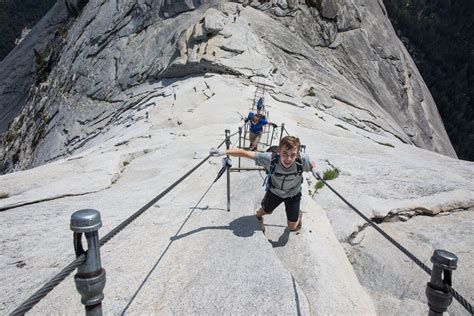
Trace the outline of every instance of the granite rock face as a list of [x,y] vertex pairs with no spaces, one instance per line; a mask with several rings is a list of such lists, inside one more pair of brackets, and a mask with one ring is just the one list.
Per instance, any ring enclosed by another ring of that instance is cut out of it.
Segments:
[[[2,262],[7,262],[2,275],[13,288],[1,288],[7,295],[0,308],[8,312],[51,274],[51,267],[66,264],[73,256],[68,227],[69,213],[80,208],[96,208],[103,211],[104,228],[109,230],[207,156],[208,148],[221,142],[224,129],[236,130],[253,103],[257,88],[263,89],[270,120],[299,136],[321,172],[336,166],[342,172],[331,184],[367,216],[394,229],[397,238],[410,245],[417,222],[428,227],[438,220],[453,228],[458,220],[472,222],[474,164],[457,160],[429,91],[388,21],[382,2],[364,0],[282,1],[104,1],[67,1],[77,9],[77,17],[61,0],[0,65],[0,70],[9,75],[0,79],[0,96],[2,141],[0,151],[3,174],[0,180],[0,215],[8,228],[2,231]],[[160,256],[164,260],[131,307],[131,313],[279,313],[322,314],[350,311],[355,314],[398,313],[385,306],[402,306],[401,313],[426,312],[427,307],[421,295],[426,282],[414,277],[413,266],[400,266],[396,273],[399,284],[409,284],[412,277],[419,281],[406,291],[397,292],[390,278],[363,279],[368,266],[383,272],[385,246],[367,247],[376,243],[364,223],[325,187],[316,191],[316,181],[308,175],[304,191],[304,230],[298,235],[287,232],[283,206],[268,221],[268,237],[259,232],[253,216],[262,198],[258,173],[232,173],[232,213],[224,212],[225,185],[215,185],[205,203],[183,230],[179,229],[215,175],[221,162],[211,160],[197,175],[153,208],[152,214],[112,244],[103,256],[111,275],[107,305],[111,313],[121,313]],[[82,310],[71,282],[60,286],[35,312],[46,314],[56,310],[78,313]],[[472,245],[472,234],[457,234],[453,241],[438,231],[419,232],[424,248],[414,248],[426,261],[434,247],[449,248],[461,239],[460,245]],[[473,282],[469,268],[460,274],[467,279],[458,289],[463,293],[473,293],[468,284]],[[472,251],[463,246],[452,250],[471,261]],[[127,247],[126,268],[117,262],[123,259],[114,249]],[[264,274],[254,269],[265,261]],[[47,251],[55,253],[51,258],[40,255]],[[281,130],[277,130],[272,141],[277,142]],[[59,221],[52,228],[51,217]],[[69,255],[58,260],[56,254]],[[42,239],[41,248],[34,241]]]
[[[120,314],[130,304],[129,313],[209,314],[214,312],[251,314],[298,313],[305,315],[334,313],[373,314],[427,313],[427,306],[422,295],[428,276],[405,258],[383,239],[364,226],[364,222],[325,187],[314,193],[315,181],[308,173],[303,189],[303,229],[298,235],[285,230],[286,218],[283,204],[265,218],[266,234],[262,235],[254,215],[263,197],[262,180],[257,172],[231,172],[231,211],[227,213],[225,176],[217,181],[194,211],[194,207],[214,179],[221,166],[220,158],[211,159],[102,248],[102,262],[108,273],[104,305],[107,313]],[[92,125],[104,119],[114,122],[90,139],[86,148],[38,167],[0,176],[0,191],[8,196],[0,200],[0,216],[5,228],[0,231],[2,267],[2,312],[9,313],[54,274],[75,258],[69,226],[70,215],[78,209],[93,208],[100,211],[104,225],[100,233],[101,237],[143,206],[207,156],[209,148],[222,142],[225,128],[235,132],[242,122],[237,112],[246,113],[252,104],[257,82],[264,82],[262,78],[237,78],[233,75],[209,73],[203,76],[191,76],[177,80],[166,79],[132,88],[129,96],[135,103],[121,112],[98,115],[93,121],[80,121]],[[277,84],[267,85],[266,104],[271,120],[299,137],[321,173],[332,167],[340,168],[340,176],[328,183],[369,217],[384,223],[382,227],[427,264],[434,247],[453,251],[460,256],[459,278],[454,274],[455,289],[464,295],[471,293],[472,274],[471,262],[473,237],[469,230],[472,226],[473,187],[474,165],[398,142],[393,138],[362,130],[314,107],[309,107],[284,94]],[[32,313],[47,314],[62,311],[73,314],[84,312],[71,276],[34,308]],[[242,159],[241,167],[255,167],[253,162]],[[232,147],[239,142],[232,136]],[[434,218],[420,215],[437,214]],[[453,303],[454,312],[461,310]]]
[[170,0],[165,0],[163,4],[162,11],[164,17],[169,18],[179,14],[183,12],[190,11],[194,10],[200,4],[200,0],[180,0],[176,1]]
[[[248,77],[260,76],[277,83],[286,94],[309,106],[315,106],[362,129],[369,129],[377,133],[389,133],[403,142],[455,157],[434,103],[413,62],[394,33],[381,3],[370,1],[326,1],[305,3],[294,1],[224,3],[217,1],[186,1],[68,2],[68,6],[83,7],[78,17],[67,24],[61,23],[61,44],[37,49],[37,56],[43,57],[44,71],[37,70],[37,80],[21,79],[20,69],[27,69],[34,61],[23,57],[32,47],[22,43],[0,66],[11,71],[12,77],[2,78],[0,85],[4,86],[0,105],[10,113],[2,117],[3,143],[1,153],[4,172],[35,166],[75,150],[70,140],[84,137],[84,130],[77,133],[62,125],[72,112],[92,118],[105,111],[113,111],[128,107],[127,89],[150,81],[192,75],[201,75],[208,72]],[[47,16],[63,21],[65,9],[58,4]],[[46,18],[30,35],[30,41],[45,31]],[[22,89],[8,89],[12,82]],[[283,10],[283,15],[276,14],[276,9]],[[15,66],[21,59],[24,67]],[[12,124],[15,113],[16,123]]]
[[66,26],[68,19],[68,13],[63,1],[58,1],[48,13],[37,25],[32,28],[34,36],[27,36],[15,49],[0,62],[0,93],[0,131],[5,136],[5,132],[12,121],[22,110],[28,100],[31,87],[35,84],[36,67],[35,52],[47,53],[45,57],[48,55],[47,51],[52,49],[58,42],[61,38],[59,26],[63,25]]
[[77,17],[80,13],[82,9],[88,2],[88,0],[66,0],[64,1],[67,9],[70,14]]

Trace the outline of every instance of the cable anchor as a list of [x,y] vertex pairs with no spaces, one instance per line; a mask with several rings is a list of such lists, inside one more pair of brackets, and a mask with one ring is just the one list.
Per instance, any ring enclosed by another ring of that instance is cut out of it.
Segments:
[[[100,252],[100,245],[98,235],[98,231],[102,224],[100,214],[97,210],[85,209],[74,212],[71,217],[70,227],[73,232],[74,245],[76,256],[86,255],[86,259],[83,264],[77,268],[77,273],[74,277],[76,288],[81,296],[81,302],[85,307],[87,316],[97,316],[102,315],[102,301],[104,297],[103,291],[106,281],[106,271],[101,267]],[[87,242],[87,251],[85,251],[82,242],[82,234],[85,235]]]
[[452,273],[457,267],[457,263],[458,259],[457,256],[447,251],[436,249],[431,257],[431,261],[433,264],[433,269],[431,275],[431,281],[427,283],[426,293],[429,309],[429,316],[441,316],[445,312],[452,301],[452,294],[448,291],[452,284]]

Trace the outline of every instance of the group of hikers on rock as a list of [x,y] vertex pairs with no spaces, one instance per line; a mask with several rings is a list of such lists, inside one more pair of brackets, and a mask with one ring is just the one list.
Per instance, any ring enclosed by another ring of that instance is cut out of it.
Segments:
[[280,141],[278,148],[276,152],[262,152],[256,151],[263,126],[267,124],[275,124],[266,120],[264,116],[260,114],[261,109],[257,108],[257,113],[250,112],[245,122],[250,121],[250,135],[251,147],[247,150],[238,148],[232,149],[221,149],[211,148],[210,153],[213,156],[222,156],[227,155],[235,157],[240,157],[254,160],[256,165],[264,167],[267,171],[267,177],[265,181],[265,186],[266,192],[261,204],[260,209],[256,212],[256,216],[263,232],[264,231],[263,218],[265,215],[270,214],[284,201],[289,231],[299,231],[302,226],[302,213],[300,209],[301,194],[303,179],[303,172],[311,172],[317,179],[316,164],[306,153],[300,152],[301,144],[299,138],[292,136],[283,137]]
[[259,98],[257,105],[257,109],[256,113],[252,112],[249,112],[248,116],[244,119],[245,123],[249,122],[249,138],[250,144],[249,151],[255,151],[257,150],[260,139],[263,132],[263,127],[268,124],[276,128],[277,126],[276,124],[268,120],[262,112],[264,108],[263,98]]

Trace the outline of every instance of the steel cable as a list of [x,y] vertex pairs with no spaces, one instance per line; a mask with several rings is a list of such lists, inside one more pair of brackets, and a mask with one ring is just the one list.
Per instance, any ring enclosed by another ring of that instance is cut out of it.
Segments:
[[130,300],[122,311],[121,315],[125,315],[126,312],[129,308],[153,272],[161,261],[161,260],[167,252],[174,240],[173,238],[177,237],[198,206],[213,186],[222,175],[223,173],[222,171],[226,169],[227,165],[222,167],[214,181],[211,184],[192,209],[178,230],[172,238],[172,239],[167,246],[158,259],[141,284],[132,296]]
[[[391,237],[376,224],[350,203],[343,197],[325,181],[322,177],[318,175],[318,180],[322,181],[330,190],[334,193],[346,204],[360,216],[369,224],[400,250],[428,274],[431,276],[432,270],[422,262],[414,255]],[[448,290],[459,303],[468,311],[472,314],[474,313],[472,305],[468,303],[466,299],[465,299],[456,291],[452,287],[448,286]]]
[[[78,267],[83,264],[86,258],[86,254],[82,254],[73,261],[60,272],[45,284],[36,292],[11,313],[11,315],[23,315],[33,307],[69,275]],[[100,247],[105,244],[153,205],[162,198],[197,169],[211,157],[210,154],[198,164],[144,206],[107,234],[107,235],[100,239]],[[426,272],[431,276],[432,270],[428,267],[415,256],[396,241],[371,220],[346,200],[320,177],[318,178],[343,201],[369,224]],[[474,313],[473,307],[453,288],[448,286],[448,290],[458,302],[472,314]],[[196,205],[197,206],[213,185],[211,185]],[[225,143],[224,139],[217,148],[219,148]],[[237,132],[228,137],[236,136]],[[285,128],[285,132],[288,133]]]
[[[46,283],[37,291],[27,299],[18,307],[9,315],[23,315],[37,304],[50,292],[78,267],[83,264],[86,259],[87,252],[78,257]],[[141,208],[108,233],[107,235],[100,239],[100,246],[103,246],[122,230],[126,227],[153,205],[162,198],[203,164],[212,156],[208,155],[206,158],[167,188]],[[225,143],[225,139],[216,147],[219,148]],[[237,134],[238,132],[229,136],[231,137]]]
[[474,309],[472,305],[463,297],[454,289],[448,285],[447,286],[449,291],[458,302],[472,315],[474,315]]
[[36,292],[26,300],[17,308],[9,315],[23,315],[33,307],[60,283],[71,273],[78,267],[86,260],[85,254],[78,257],[67,266],[60,272],[45,284]]

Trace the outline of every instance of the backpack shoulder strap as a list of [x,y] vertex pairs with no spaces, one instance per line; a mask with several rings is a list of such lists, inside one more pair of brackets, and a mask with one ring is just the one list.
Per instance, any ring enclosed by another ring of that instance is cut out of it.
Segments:
[[270,175],[273,174],[279,161],[279,157],[280,158],[278,154],[274,152],[272,152],[270,167],[269,173]]
[[271,177],[274,173],[279,160],[279,155],[278,155],[274,152],[272,152],[270,167],[268,171],[264,180],[263,186],[265,187],[265,191],[268,191],[271,186],[272,186]]
[[295,162],[297,167],[297,175],[302,175],[303,173],[303,162],[300,156],[298,156]]

